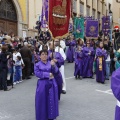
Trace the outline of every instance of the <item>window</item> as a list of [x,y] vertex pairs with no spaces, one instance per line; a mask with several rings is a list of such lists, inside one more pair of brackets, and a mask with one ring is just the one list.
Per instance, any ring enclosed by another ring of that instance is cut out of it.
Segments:
[[80,15],[84,15],[84,4],[82,3],[80,3]]
[[86,0],[86,5],[88,5],[88,0]]
[[109,12],[111,9],[111,4],[109,2]]
[[73,0],[73,12],[76,13],[77,13],[77,0]]
[[120,3],[120,0],[116,0],[116,2]]
[[93,19],[95,19],[95,15],[96,11],[95,9],[92,9],[92,13]]
[[100,16],[100,12],[98,12],[97,15],[97,19],[100,20],[101,19]]
[[86,15],[89,16],[90,16],[90,6],[87,6],[86,11]]
[[0,18],[2,18],[12,20],[17,21],[17,16],[15,8],[11,0],[2,0],[0,3]]

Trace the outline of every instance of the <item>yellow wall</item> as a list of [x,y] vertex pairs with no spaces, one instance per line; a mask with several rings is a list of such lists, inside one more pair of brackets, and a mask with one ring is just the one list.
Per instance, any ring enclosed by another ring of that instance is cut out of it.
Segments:
[[119,25],[118,22],[118,18],[120,18],[120,3],[117,3],[115,0],[113,3],[113,7],[114,5],[112,12],[113,10],[113,19],[114,25]]
[[27,23],[27,0],[18,0],[22,13],[23,21],[25,23]]
[[33,29],[36,25],[36,21],[40,20],[39,19],[40,14],[41,16],[42,6],[42,0],[30,0],[29,3],[29,14],[28,12],[29,16],[28,20],[29,19],[28,21],[30,22],[28,23],[29,25],[29,29]]

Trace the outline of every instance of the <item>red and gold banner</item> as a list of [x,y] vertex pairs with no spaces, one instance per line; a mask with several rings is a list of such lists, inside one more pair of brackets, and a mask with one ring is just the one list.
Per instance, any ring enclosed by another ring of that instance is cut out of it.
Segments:
[[71,0],[49,0],[49,12],[48,10],[49,16],[49,20],[48,22],[50,31],[51,31],[53,39],[54,38],[59,38],[64,36],[68,34],[69,28],[69,24],[71,9]]

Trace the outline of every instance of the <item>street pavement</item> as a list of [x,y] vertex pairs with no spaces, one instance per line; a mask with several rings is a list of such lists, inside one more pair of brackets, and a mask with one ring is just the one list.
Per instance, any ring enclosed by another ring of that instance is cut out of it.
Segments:
[[[65,64],[65,73],[67,85],[67,93],[66,95],[62,95],[61,100],[59,103],[60,109],[60,116],[56,119],[59,120],[114,120],[114,113],[116,102],[116,101],[110,89],[110,81],[106,81],[106,82],[107,83],[103,84],[96,83],[95,79],[90,79],[76,80],[73,75],[74,71],[74,64],[70,63],[66,63],[68,64]],[[0,91],[0,120],[35,120],[35,107],[34,109],[35,103],[34,104],[35,98],[35,92],[37,80],[37,78],[33,76],[31,80],[26,80],[22,83],[14,86],[14,87],[15,88],[10,91],[4,92],[5,91]]]

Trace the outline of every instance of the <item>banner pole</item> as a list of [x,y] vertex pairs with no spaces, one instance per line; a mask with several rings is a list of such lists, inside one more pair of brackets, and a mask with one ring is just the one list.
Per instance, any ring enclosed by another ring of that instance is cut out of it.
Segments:
[[54,59],[54,54],[55,50],[54,39],[52,41],[53,46],[52,55],[52,59]]

